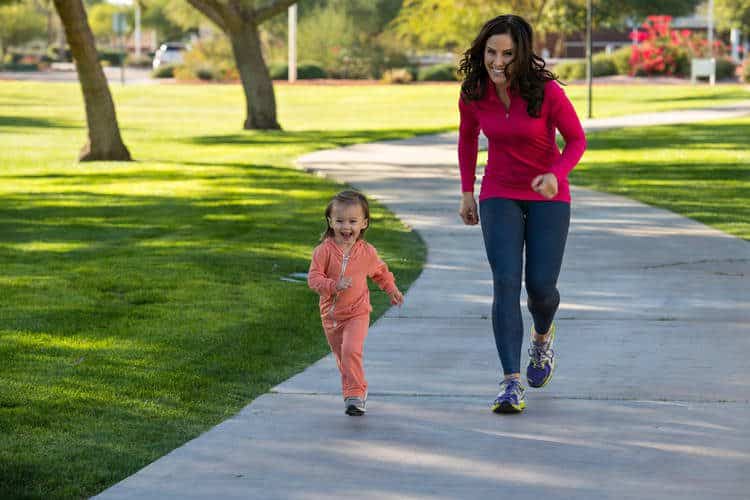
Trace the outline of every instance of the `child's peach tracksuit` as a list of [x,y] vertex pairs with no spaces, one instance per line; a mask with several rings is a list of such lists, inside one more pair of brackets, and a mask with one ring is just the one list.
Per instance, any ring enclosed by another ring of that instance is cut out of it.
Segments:
[[[368,332],[371,307],[367,282],[368,277],[372,278],[380,288],[390,295],[397,290],[393,274],[389,271],[387,266],[379,257],[375,248],[364,240],[357,240],[346,257],[337,245],[329,236],[314,250],[308,276],[309,287],[320,295],[320,309],[323,328],[341,374],[343,397],[364,397],[367,390],[367,383],[365,379],[362,358],[364,342]],[[351,279],[351,287],[337,292],[337,284],[340,278],[345,276]]]

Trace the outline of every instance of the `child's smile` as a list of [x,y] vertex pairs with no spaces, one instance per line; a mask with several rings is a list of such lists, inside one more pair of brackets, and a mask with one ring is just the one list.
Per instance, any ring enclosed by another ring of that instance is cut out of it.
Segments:
[[334,241],[339,245],[349,249],[359,238],[363,229],[367,227],[368,221],[364,216],[363,208],[358,204],[341,204],[337,203],[332,208],[328,223],[334,232]]

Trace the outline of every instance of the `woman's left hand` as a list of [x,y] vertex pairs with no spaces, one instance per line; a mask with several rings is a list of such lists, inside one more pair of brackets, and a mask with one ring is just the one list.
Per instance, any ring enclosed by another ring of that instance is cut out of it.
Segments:
[[532,180],[531,186],[533,190],[548,199],[554,198],[558,192],[558,182],[556,176],[550,172],[536,177]]

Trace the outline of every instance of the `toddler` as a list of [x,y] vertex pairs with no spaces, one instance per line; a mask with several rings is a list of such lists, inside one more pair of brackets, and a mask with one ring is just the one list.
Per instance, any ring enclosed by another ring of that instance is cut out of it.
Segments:
[[308,276],[308,286],[320,295],[319,304],[323,328],[340,372],[346,415],[361,416],[366,412],[367,388],[363,366],[363,347],[368,331],[371,308],[367,283],[367,277],[372,278],[379,287],[389,295],[391,304],[400,306],[403,302],[403,296],[395,284],[394,276],[378,255],[376,249],[362,238],[369,225],[369,205],[365,196],[355,191],[342,191],[333,197],[327,206],[325,213],[327,229],[318,246],[314,249]]

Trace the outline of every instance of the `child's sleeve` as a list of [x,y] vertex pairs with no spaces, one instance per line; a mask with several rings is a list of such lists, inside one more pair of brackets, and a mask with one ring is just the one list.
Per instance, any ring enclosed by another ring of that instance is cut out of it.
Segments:
[[320,295],[334,295],[336,292],[336,281],[327,277],[325,273],[325,266],[327,259],[327,253],[323,247],[318,247],[314,250],[308,274],[308,286],[313,290]]
[[386,263],[380,259],[374,247],[369,246],[371,262],[372,262],[368,275],[378,286],[378,287],[389,295],[395,293],[398,289],[396,285],[394,275],[390,272]]

